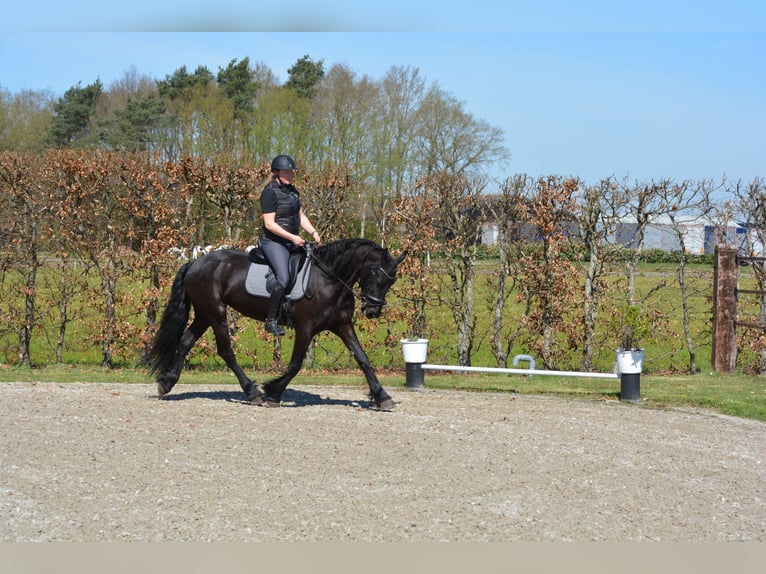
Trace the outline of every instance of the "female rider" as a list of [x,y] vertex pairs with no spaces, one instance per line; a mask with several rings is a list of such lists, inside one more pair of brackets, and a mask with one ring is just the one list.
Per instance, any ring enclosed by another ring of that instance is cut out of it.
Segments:
[[265,322],[265,331],[278,336],[284,335],[284,331],[278,323],[278,315],[289,279],[288,263],[291,246],[302,247],[306,242],[299,234],[301,228],[310,233],[317,244],[321,243],[321,238],[315,227],[302,210],[299,193],[293,184],[296,167],[294,160],[288,155],[276,155],[271,164],[272,178],[262,191],[260,199],[263,223],[263,229],[259,241],[261,249],[271,265],[277,280],[277,286],[271,294]]

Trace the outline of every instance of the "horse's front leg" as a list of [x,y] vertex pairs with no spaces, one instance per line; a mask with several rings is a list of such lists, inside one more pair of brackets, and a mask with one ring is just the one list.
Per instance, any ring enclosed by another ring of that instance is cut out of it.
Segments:
[[393,400],[387,392],[383,389],[369,360],[359,341],[352,324],[348,322],[339,328],[336,333],[342,340],[346,346],[351,352],[359,366],[364,373],[368,383],[371,397],[379,409],[383,410],[390,410],[394,408],[395,404]]
[[269,407],[275,407],[280,406],[281,398],[284,391],[290,382],[297,374],[300,370],[304,361],[307,349],[313,334],[296,329],[294,346],[288,366],[287,370],[279,377],[271,380],[263,386],[262,403]]

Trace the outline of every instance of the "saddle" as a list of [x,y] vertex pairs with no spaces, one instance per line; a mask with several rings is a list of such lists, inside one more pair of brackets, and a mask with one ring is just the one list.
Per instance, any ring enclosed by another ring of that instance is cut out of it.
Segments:
[[[258,246],[249,251],[248,256],[251,263],[245,282],[245,288],[248,293],[255,296],[268,298],[278,283],[276,277],[260,247]],[[286,290],[285,300],[294,301],[306,296],[305,290],[312,265],[308,255],[308,249],[296,249],[291,252],[288,264],[290,277]]]

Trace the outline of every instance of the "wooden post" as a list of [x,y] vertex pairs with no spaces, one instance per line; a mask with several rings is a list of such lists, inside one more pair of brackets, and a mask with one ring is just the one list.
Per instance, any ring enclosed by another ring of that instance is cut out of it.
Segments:
[[712,352],[711,359],[713,370],[726,373],[734,372],[736,368],[736,344],[737,284],[737,265],[736,260],[737,248],[721,245],[715,247],[714,271],[713,314],[712,337]]

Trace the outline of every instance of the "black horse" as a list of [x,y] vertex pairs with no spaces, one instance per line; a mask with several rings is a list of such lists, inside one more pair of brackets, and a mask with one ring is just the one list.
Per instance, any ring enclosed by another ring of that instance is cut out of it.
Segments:
[[[396,279],[397,267],[406,255],[406,251],[395,259],[383,248],[371,241],[363,239],[343,239],[310,250],[309,257],[314,259],[313,270],[305,287],[305,297],[291,302],[290,321],[295,330],[295,342],[287,371],[261,387],[250,380],[236,361],[231,343],[227,318],[227,307],[231,307],[243,315],[260,320],[266,316],[268,298],[251,296],[245,289],[246,276],[251,263],[246,252],[234,250],[217,250],[183,265],[178,271],[148,358],[149,371],[157,376],[159,398],[169,393],[178,380],[187,354],[196,342],[210,326],[214,331],[218,354],[235,374],[248,400],[256,405],[279,406],[284,389],[300,370],[309,344],[315,335],[326,330],[337,334],[351,352],[367,379],[371,398],[379,409],[392,409],[395,403],[380,384],[368,358],[359,342],[352,322],[357,296],[361,302],[361,310],[367,318],[375,318],[380,315],[387,291]],[[194,319],[188,327],[190,307],[194,307]],[[358,295],[352,289],[357,283],[362,292]]]

